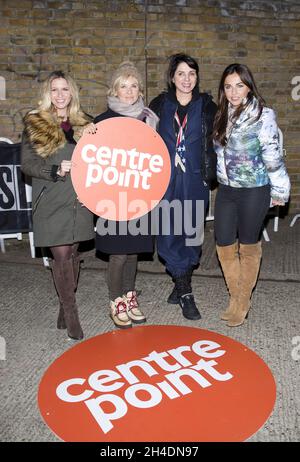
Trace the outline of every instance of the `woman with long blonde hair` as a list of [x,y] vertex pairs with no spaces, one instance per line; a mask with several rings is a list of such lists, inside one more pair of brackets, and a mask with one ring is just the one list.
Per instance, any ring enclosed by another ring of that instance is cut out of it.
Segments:
[[93,214],[79,202],[71,181],[70,174],[72,166],[71,157],[77,141],[83,133],[85,127],[90,121],[89,117],[81,110],[79,100],[79,92],[76,84],[70,76],[60,70],[51,73],[41,86],[41,98],[37,109],[29,112],[24,119],[25,127],[22,140],[22,171],[32,178],[32,206],[34,241],[36,247],[46,247],[50,249],[53,257],[52,274],[60,302],[60,306],[57,324],[58,329],[67,329],[68,336],[73,339],[83,339],[83,333],[79,320],[78,312],[75,295],[79,273],[80,261],[78,250],[79,242],[94,239]]

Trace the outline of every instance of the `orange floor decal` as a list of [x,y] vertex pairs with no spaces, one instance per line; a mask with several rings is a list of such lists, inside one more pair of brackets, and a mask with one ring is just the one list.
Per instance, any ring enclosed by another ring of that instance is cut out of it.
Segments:
[[173,326],[144,326],[122,331],[114,331],[91,338],[74,346],[53,362],[44,375],[39,387],[38,400],[41,413],[46,423],[56,435],[64,441],[133,442],[243,441],[251,436],[265,423],[273,409],[276,397],[275,381],[269,368],[259,356],[244,345],[230,338],[211,331],[196,328]]

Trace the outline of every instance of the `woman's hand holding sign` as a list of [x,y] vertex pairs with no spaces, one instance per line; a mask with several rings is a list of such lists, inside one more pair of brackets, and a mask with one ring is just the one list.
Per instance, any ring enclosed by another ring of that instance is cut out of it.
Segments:
[[68,160],[63,160],[57,172],[58,175],[62,177],[65,177],[66,174],[70,172],[72,165],[72,161]]
[[97,130],[97,126],[93,123],[88,124],[86,127],[85,127],[83,131],[83,135],[90,134],[96,134]]

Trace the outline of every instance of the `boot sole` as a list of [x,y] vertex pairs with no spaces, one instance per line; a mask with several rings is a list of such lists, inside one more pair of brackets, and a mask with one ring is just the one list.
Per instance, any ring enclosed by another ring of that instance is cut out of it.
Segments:
[[187,317],[187,316],[183,314],[183,317],[189,320],[198,320],[202,319],[202,316],[200,315],[196,317]]
[[114,323],[115,327],[117,327],[119,329],[125,329],[132,328],[132,324],[128,325],[125,325],[121,326]]
[[244,324],[244,321],[238,324],[227,324],[229,323],[225,324],[229,327],[238,327]]
[[245,320],[248,318],[248,312],[244,319],[240,322],[239,323],[231,324],[227,323],[226,325],[229,327],[237,327],[243,325]]
[[135,320],[131,318],[130,318],[133,323],[138,324],[142,324],[146,322],[147,321],[145,317],[145,319],[137,320]]
[[176,300],[170,299],[172,300],[168,299],[167,302],[167,303],[175,305],[179,304],[179,299],[175,301]]
[[84,337],[84,335],[83,335],[79,337],[71,337],[68,333],[68,338],[72,340],[82,340]]
[[229,321],[230,317],[220,316],[220,320],[225,321]]
[[[231,324],[227,323],[226,325],[229,327],[237,327],[243,325],[245,320],[248,319],[249,311],[248,311],[244,319],[240,322],[236,324]],[[229,321],[229,320],[230,319],[226,320]]]
[[111,317],[113,316],[110,316],[115,326],[116,327],[120,329],[125,329],[132,328],[132,324],[122,325],[116,324],[113,318]]

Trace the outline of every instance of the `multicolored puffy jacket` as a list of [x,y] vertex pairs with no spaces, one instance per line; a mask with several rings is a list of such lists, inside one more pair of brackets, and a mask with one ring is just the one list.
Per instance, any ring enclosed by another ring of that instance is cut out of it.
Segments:
[[289,198],[290,188],[290,181],[286,169],[279,141],[278,128],[275,113],[271,108],[264,107],[259,120],[255,120],[258,114],[258,102],[254,97],[252,101],[249,105],[240,115],[235,123],[234,123],[230,132],[226,146],[222,146],[217,142],[214,143],[217,156],[217,178],[219,183],[237,188],[246,187],[252,188],[270,184],[271,188],[271,198],[277,200],[287,202]]

